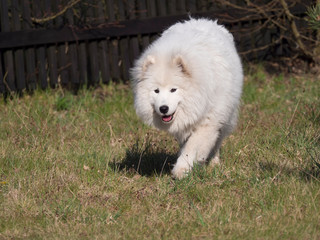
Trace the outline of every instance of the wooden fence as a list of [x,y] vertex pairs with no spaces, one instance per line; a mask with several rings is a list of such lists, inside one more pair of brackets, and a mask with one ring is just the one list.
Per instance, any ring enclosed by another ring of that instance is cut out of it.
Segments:
[[[156,38],[158,33],[176,21],[188,18],[188,14],[195,16],[203,16],[217,19],[224,24],[233,32],[238,43],[238,47],[244,58],[262,58],[267,55],[268,49],[261,48],[261,51],[253,52],[247,50],[254,48],[258,48],[273,40],[272,34],[279,34],[273,30],[267,33],[256,31],[244,31],[248,26],[261,25],[265,19],[259,15],[247,17],[245,12],[238,9],[229,8],[209,0],[83,0],[1,0],[0,11],[1,30],[0,35],[0,93],[6,95],[11,92],[21,93],[25,90],[32,91],[37,88],[45,89],[59,85],[76,89],[84,85],[90,86],[111,81],[127,81],[129,77],[128,70],[145,47]],[[292,10],[299,14],[304,12],[305,8],[298,7]]]

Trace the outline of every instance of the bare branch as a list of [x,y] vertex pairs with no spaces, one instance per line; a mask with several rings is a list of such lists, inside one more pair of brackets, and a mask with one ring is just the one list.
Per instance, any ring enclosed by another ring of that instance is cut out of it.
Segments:
[[290,23],[291,29],[295,39],[300,49],[308,56],[312,58],[313,58],[313,56],[311,52],[309,52],[302,41],[301,37],[294,20],[294,17],[290,11],[287,4],[285,0],[280,0],[280,2],[284,9],[286,15]]
[[73,0],[71,1],[67,4],[66,5],[62,10],[55,14],[44,18],[33,18],[32,16],[31,20],[36,23],[42,23],[47,22],[53,20],[58,17],[64,14],[67,10],[71,8],[75,5],[81,1],[82,0]]

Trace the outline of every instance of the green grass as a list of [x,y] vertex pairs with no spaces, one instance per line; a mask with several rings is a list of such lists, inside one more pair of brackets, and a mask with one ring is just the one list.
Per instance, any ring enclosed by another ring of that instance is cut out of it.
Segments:
[[135,114],[132,104],[132,95],[127,85],[111,85],[95,90],[83,90],[76,96],[61,90],[40,91],[31,96],[16,98],[6,103],[0,101],[0,239],[320,239],[320,81],[313,76],[269,76],[260,68],[248,71],[245,82],[243,98],[238,128],[224,143],[221,154],[222,164],[214,168],[204,168],[196,166],[192,174],[181,180],[171,180],[170,170],[177,156],[178,148],[176,141],[165,133],[154,130],[142,124]]

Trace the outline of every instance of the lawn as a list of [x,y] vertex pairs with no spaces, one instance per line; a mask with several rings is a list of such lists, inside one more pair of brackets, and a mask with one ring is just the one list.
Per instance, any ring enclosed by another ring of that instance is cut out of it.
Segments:
[[112,84],[93,90],[83,90],[76,96],[62,89],[35,92],[32,96],[26,95],[22,98],[15,98],[7,102],[0,100],[0,239],[320,239],[320,80],[311,75],[269,75],[260,66],[247,69],[238,128],[224,143],[221,154],[222,164],[213,168],[197,166],[192,174],[181,180],[172,180],[170,170],[176,159],[178,150],[178,143],[165,133],[146,127],[136,116],[133,107],[133,98],[129,87],[124,84]]

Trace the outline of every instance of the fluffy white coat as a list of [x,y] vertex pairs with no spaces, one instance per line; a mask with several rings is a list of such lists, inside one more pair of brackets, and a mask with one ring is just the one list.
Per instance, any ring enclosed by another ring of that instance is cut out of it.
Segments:
[[214,163],[219,163],[219,149],[224,138],[231,133],[237,123],[238,108],[242,91],[243,77],[242,65],[234,44],[233,36],[222,26],[215,21],[204,19],[191,19],[187,21],[175,24],[163,32],[162,36],[149,46],[137,61],[131,71],[134,96],[134,105],[138,116],[147,124],[168,132],[175,136],[181,147],[180,153],[172,172],[174,178],[182,178],[190,171],[196,162],[202,163],[213,158]]

